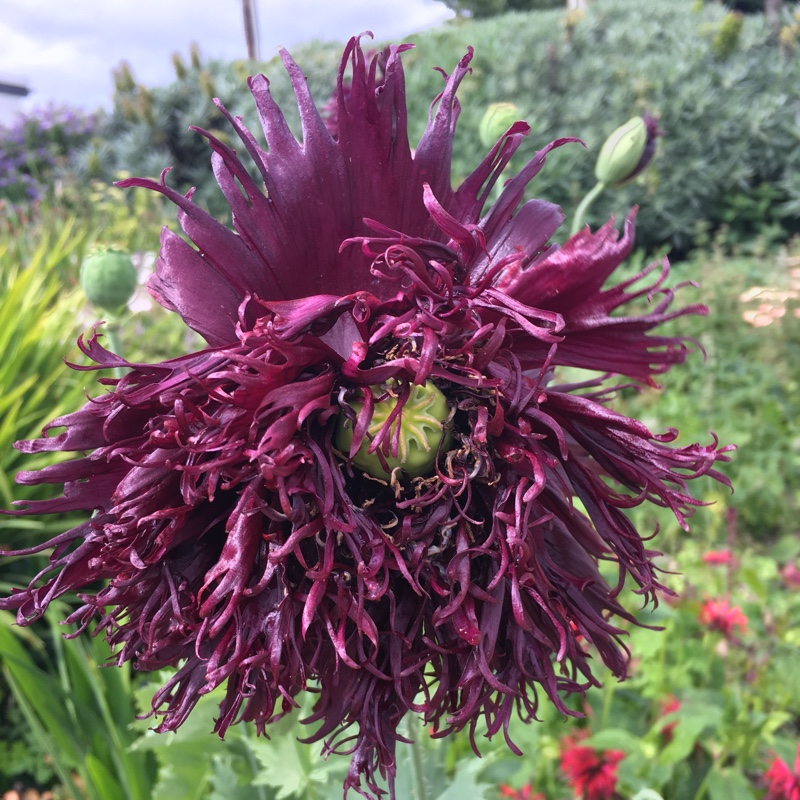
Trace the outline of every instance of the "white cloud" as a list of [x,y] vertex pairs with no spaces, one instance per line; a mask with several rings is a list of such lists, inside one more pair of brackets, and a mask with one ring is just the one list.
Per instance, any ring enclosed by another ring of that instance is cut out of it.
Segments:
[[[4,0],[0,36],[0,76],[25,78],[33,92],[26,102],[28,108],[53,102],[91,109],[109,104],[113,88],[111,72],[123,59],[131,63],[136,79],[147,85],[163,84],[172,80],[171,54],[176,51],[186,55],[192,42],[197,42],[207,57],[230,59],[245,57],[245,49],[240,0],[49,0]],[[257,0],[262,59],[270,59],[280,45],[289,47],[309,39],[342,40],[365,30],[372,30],[379,40],[396,39],[439,23],[452,16],[445,6],[432,0],[271,0]]]

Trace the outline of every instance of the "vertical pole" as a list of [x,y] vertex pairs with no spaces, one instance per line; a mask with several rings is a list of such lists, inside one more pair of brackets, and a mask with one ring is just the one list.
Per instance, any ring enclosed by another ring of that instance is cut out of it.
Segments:
[[248,60],[259,60],[258,43],[258,39],[256,27],[254,0],[242,0],[242,9],[247,50]]

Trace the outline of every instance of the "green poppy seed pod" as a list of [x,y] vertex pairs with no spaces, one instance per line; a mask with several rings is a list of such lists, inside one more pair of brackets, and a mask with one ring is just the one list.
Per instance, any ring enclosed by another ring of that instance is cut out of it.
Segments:
[[482,145],[487,148],[491,148],[500,138],[521,116],[519,108],[515,104],[508,102],[496,102],[488,106],[481,120],[479,127],[479,138]]
[[84,260],[80,272],[80,283],[87,297],[92,304],[103,310],[117,312],[129,302],[137,286],[137,273],[130,256],[125,253],[109,249],[96,252]]
[[[402,407],[397,455],[392,456],[388,445],[381,447],[381,456],[389,471],[385,469],[377,453],[368,452],[373,439],[383,427],[396,406],[396,397],[389,396],[375,402],[371,423],[367,429],[368,434],[352,459],[354,465],[374,477],[387,479],[393,469],[400,467],[412,477],[424,476],[433,472],[440,445],[444,448],[449,447],[452,437],[450,430],[444,425],[450,414],[446,398],[432,382],[428,381],[423,386],[411,385],[409,397]],[[353,422],[340,414],[335,435],[335,446],[344,453],[349,453],[353,438]],[[388,441],[393,442],[397,433],[397,420],[391,424]],[[363,404],[353,402],[351,407],[358,415]],[[385,387],[376,387],[373,392],[379,395],[386,395]]]
[[638,166],[646,150],[648,142],[648,128],[645,121],[642,117],[635,117],[618,128],[607,138],[600,151],[595,168],[595,175],[598,181],[607,186],[614,186],[625,182],[638,173]]

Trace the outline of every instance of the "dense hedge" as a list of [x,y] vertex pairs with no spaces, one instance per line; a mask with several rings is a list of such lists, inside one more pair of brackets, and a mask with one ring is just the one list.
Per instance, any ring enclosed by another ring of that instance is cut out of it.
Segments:
[[[690,247],[697,220],[729,224],[743,239],[764,232],[777,239],[800,230],[800,57],[775,43],[762,15],[745,17],[739,33],[724,7],[681,0],[666,3],[644,3],[639,0],[593,0],[585,17],[566,29],[563,10],[513,13],[486,20],[459,20],[410,38],[419,46],[405,55],[413,137],[421,134],[430,101],[443,83],[434,65],[450,69],[471,44],[475,49],[474,68],[461,93],[463,109],[457,141],[456,178],[463,177],[483,154],[477,133],[483,111],[491,101],[516,102],[534,131],[519,153],[517,164],[548,140],[565,135],[581,136],[589,150],[573,144],[552,155],[531,191],[563,205],[569,214],[593,183],[594,157],[606,135],[627,119],[646,110],[659,115],[667,135],[660,140],[654,166],[627,188],[603,195],[593,208],[592,224],[640,203],[639,242],[651,249],[666,244],[681,251]],[[181,65],[174,85],[149,90],[121,80],[113,116],[91,159],[93,173],[110,177],[116,169],[154,175],[170,163],[175,166],[171,181],[185,191],[192,183],[199,186],[198,195],[220,213],[204,143],[186,128],[192,123],[215,130],[227,129],[210,99],[220,95],[230,109],[257,127],[243,77],[258,67],[271,78],[275,95],[285,109],[292,106],[288,83],[277,59],[264,65],[203,63],[195,56],[191,65]],[[329,96],[342,45],[316,42],[293,49],[320,104]]]

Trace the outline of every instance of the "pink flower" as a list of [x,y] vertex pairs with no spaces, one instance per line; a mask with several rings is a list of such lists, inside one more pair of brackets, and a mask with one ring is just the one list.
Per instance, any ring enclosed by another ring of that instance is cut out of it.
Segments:
[[566,737],[562,743],[561,769],[575,793],[581,800],[612,800],[615,794],[617,783],[617,765],[626,755],[621,751],[609,750],[598,753],[594,748],[579,745],[576,738]]
[[794,561],[788,563],[780,570],[780,574],[787,589],[796,589],[800,588],[800,570]]
[[729,549],[717,550],[711,550],[704,554],[702,558],[703,562],[710,565],[725,565],[733,563],[735,559],[733,552]]
[[800,745],[798,745],[793,771],[786,762],[776,756],[764,776],[765,780],[768,785],[768,791],[762,800],[800,800]]
[[732,636],[734,627],[738,626],[742,635],[745,631],[747,626],[747,618],[739,606],[731,607],[727,598],[708,599],[703,605],[698,618],[700,622],[711,630],[721,631],[728,639]]

